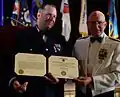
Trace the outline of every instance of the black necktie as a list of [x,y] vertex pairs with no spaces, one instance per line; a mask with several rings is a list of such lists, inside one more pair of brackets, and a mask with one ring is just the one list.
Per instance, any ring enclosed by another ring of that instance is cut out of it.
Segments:
[[95,43],[93,42],[98,41],[100,43],[101,43],[103,38],[99,37],[90,37],[90,39],[91,43]]

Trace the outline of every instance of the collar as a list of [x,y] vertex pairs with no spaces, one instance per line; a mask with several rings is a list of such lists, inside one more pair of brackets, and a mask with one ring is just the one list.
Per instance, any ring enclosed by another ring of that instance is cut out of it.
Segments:
[[[104,31],[99,37],[104,38],[108,36],[106,35]],[[90,37],[95,37],[91,35],[90,35]]]
[[38,32],[40,32],[40,30],[37,25],[35,26]]
[[[100,43],[103,41],[104,42],[106,37],[108,36],[104,32],[98,38],[93,36],[92,35],[90,36],[90,41],[92,37],[94,37],[94,39],[93,40],[95,41],[95,40],[98,40],[98,41],[100,40],[101,42]],[[96,39],[95,39],[96,38]],[[101,38],[101,39],[100,39]]]
[[37,31],[43,35],[47,35],[47,33],[46,32],[39,29],[37,25],[36,26]]

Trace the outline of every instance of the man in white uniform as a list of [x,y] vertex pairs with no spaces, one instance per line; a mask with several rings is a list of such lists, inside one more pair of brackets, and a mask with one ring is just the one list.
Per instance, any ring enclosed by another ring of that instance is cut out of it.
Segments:
[[76,97],[114,97],[114,91],[116,84],[119,84],[120,80],[120,44],[119,40],[113,39],[109,37],[104,33],[107,23],[105,19],[105,17],[103,13],[99,11],[94,11],[89,15],[88,20],[88,28],[91,35],[87,37],[83,38],[79,38],[76,42],[74,46],[73,53],[74,56],[78,59],[79,63],[79,70],[80,76],[79,78],[75,78],[76,86]]

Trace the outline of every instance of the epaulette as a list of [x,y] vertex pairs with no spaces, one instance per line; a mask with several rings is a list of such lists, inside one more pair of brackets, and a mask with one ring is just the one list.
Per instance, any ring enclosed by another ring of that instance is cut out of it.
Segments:
[[120,42],[120,40],[118,39],[114,39],[116,38],[109,37],[109,39]]
[[85,39],[89,37],[90,36],[86,36],[84,37],[80,37],[77,39]]

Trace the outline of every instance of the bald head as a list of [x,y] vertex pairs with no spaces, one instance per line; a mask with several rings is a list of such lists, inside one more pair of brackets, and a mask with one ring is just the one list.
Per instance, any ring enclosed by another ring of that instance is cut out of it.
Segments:
[[99,37],[104,31],[106,27],[107,23],[105,19],[105,15],[100,11],[95,11],[91,12],[88,18],[88,27],[89,31],[92,36],[98,36]]
[[104,21],[105,21],[105,15],[100,11],[94,11],[92,12],[91,12],[88,18],[88,21],[95,21],[99,19],[99,20]]

